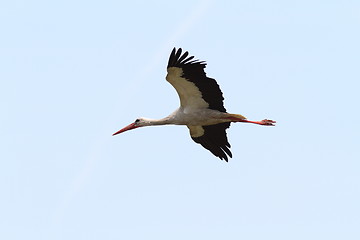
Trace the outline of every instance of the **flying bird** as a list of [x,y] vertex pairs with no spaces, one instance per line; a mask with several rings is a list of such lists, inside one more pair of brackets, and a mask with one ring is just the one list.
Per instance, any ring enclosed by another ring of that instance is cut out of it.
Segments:
[[171,124],[178,125],[186,125],[189,129],[191,138],[197,143],[201,145],[217,157],[227,162],[232,155],[226,133],[226,129],[230,127],[230,122],[238,122],[251,123],[268,126],[274,126],[275,121],[266,119],[259,121],[251,121],[239,114],[233,114],[227,113],[223,103],[224,98],[219,86],[215,80],[206,76],[204,69],[206,65],[205,61],[194,60],[194,56],[190,56],[187,51],[183,53],[180,47],[177,51],[175,47],[171,53],[168,63],[166,80],[174,87],[178,94],[180,99],[180,107],[167,117],[160,119],[139,118],[129,125],[114,133],[114,135],[133,129],[146,126],[163,125]]

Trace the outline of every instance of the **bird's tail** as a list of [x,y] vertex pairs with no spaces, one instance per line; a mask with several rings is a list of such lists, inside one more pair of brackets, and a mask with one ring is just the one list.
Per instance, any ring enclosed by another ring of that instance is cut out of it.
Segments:
[[233,121],[241,121],[246,119],[247,118],[239,114],[228,114],[228,119],[231,119]]

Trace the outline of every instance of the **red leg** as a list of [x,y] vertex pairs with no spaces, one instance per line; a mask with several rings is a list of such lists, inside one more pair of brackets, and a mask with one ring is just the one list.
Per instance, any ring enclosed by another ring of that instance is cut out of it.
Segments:
[[245,119],[233,117],[227,117],[227,119],[229,119],[234,122],[243,122],[256,124],[260,125],[269,126],[275,126],[276,121],[266,119],[259,121],[252,121]]
[[267,119],[266,119],[259,121],[255,121],[243,120],[240,122],[244,122],[256,124],[267,126],[275,126],[276,121],[271,120]]

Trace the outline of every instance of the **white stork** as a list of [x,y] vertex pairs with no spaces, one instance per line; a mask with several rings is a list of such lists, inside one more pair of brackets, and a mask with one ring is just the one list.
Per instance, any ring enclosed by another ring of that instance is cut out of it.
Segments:
[[214,79],[207,77],[204,71],[206,64],[204,61],[194,60],[194,56],[189,56],[188,52],[182,53],[181,47],[176,51],[175,47],[170,56],[167,67],[167,74],[166,79],[176,90],[180,99],[180,106],[175,112],[164,118],[156,120],[145,118],[138,118],[132,123],[113,134],[114,135],[136,128],[146,126],[174,124],[177,125],[185,125],[189,128],[191,137],[195,142],[200,144],[222,160],[228,161],[228,156],[232,157],[228,140],[226,134],[226,129],[229,128],[231,122],[242,122],[251,123],[268,126],[273,126],[276,122],[272,120],[265,119],[261,121],[249,121],[243,115],[227,113],[223,105],[223,96],[218,84]]

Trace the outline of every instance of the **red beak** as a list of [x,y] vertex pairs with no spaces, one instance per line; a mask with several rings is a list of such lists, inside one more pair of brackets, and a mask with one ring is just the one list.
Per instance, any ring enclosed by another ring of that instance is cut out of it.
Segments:
[[129,124],[129,125],[114,133],[113,136],[124,132],[130,130],[137,128],[139,127],[134,125],[136,124],[134,123],[133,123]]

